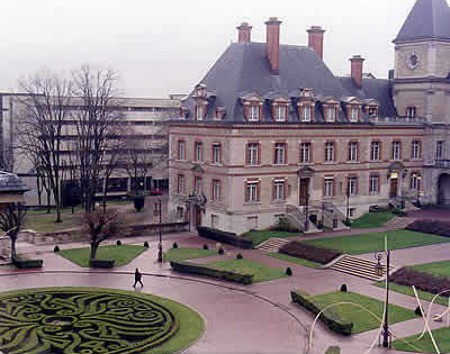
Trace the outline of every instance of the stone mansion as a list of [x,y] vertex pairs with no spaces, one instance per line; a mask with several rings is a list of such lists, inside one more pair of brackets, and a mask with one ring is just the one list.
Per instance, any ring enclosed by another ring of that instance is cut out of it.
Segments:
[[323,42],[325,30],[318,26],[308,28],[308,46],[279,44],[281,21],[271,17],[266,23],[266,43],[256,43],[251,40],[251,25],[243,22],[238,28],[238,42],[231,44],[182,104],[179,115],[170,121],[170,207],[181,218],[189,218],[192,224],[207,226],[240,234],[248,230],[269,228],[283,215],[302,229],[315,230],[318,224],[336,228],[342,226],[343,219],[358,217],[374,206],[439,203],[450,204],[450,152],[449,147],[450,117],[450,9],[445,0],[417,0],[395,40],[395,69],[389,79],[379,79],[363,74],[363,58],[357,54],[350,58],[351,77],[338,77],[333,74],[323,60]]

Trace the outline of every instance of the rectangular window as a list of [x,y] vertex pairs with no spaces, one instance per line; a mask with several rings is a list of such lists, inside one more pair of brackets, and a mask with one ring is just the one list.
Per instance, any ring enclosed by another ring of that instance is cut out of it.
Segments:
[[326,122],[335,122],[336,118],[336,108],[335,106],[331,106],[326,108]]
[[357,194],[357,177],[353,176],[352,177],[348,177],[347,194],[347,195],[352,196],[358,195]]
[[348,160],[351,161],[358,161],[358,142],[350,142],[348,146]]
[[258,143],[251,143],[247,145],[247,155],[246,164],[249,165],[259,165],[260,163],[260,144]]
[[287,107],[284,105],[277,105],[275,108],[275,120],[279,122],[283,121],[287,121],[286,120]]
[[222,160],[222,156],[221,145],[219,144],[213,144],[212,151],[212,163],[215,164],[221,164]]
[[212,200],[216,201],[220,201],[221,199],[221,181],[219,180],[214,179],[212,185]]
[[372,118],[378,118],[378,108],[374,107],[370,107],[372,108],[369,108],[368,113],[369,117]]
[[415,190],[420,190],[421,175],[415,172],[411,174],[410,183],[410,189]]
[[329,198],[334,196],[334,179],[331,177],[325,177],[324,182],[324,184],[323,197],[327,197]]
[[285,181],[283,180],[275,180],[273,183],[273,191],[272,196],[273,201],[284,201],[285,199]]
[[416,107],[407,107],[406,110],[406,117],[409,118],[415,118],[416,116]]
[[259,105],[256,105],[254,104],[249,106],[249,121],[259,121],[260,117],[260,109]]
[[300,163],[310,163],[312,159],[311,158],[311,143],[301,143],[300,146]]
[[301,107],[301,122],[310,122],[312,118],[312,106],[310,105],[305,105]]
[[380,179],[379,175],[371,175],[369,181],[369,194],[373,195],[378,194],[379,194],[379,187]]
[[203,191],[203,181],[201,177],[196,176],[194,179],[194,193],[197,194],[201,194]]
[[442,159],[444,154],[444,141],[438,141],[436,142],[435,157],[437,159]]
[[259,200],[259,181],[248,181],[246,182],[245,193],[245,202],[249,203],[254,202],[258,202]]
[[392,143],[392,159],[395,160],[399,160],[402,158],[401,149],[401,142],[399,141],[395,141],[393,142]]
[[219,226],[219,216],[214,214],[211,214],[211,226],[213,229],[217,229]]
[[371,161],[379,161],[381,158],[381,144],[379,141],[375,141],[371,143],[370,158]]
[[326,143],[325,144],[325,162],[333,162],[335,159],[335,143],[333,142],[328,142]]
[[196,108],[196,120],[203,120],[204,116],[204,106],[202,105],[197,105]]
[[350,122],[358,122],[359,118],[359,108],[357,107],[351,107],[350,112]]
[[194,149],[195,153],[194,160],[195,162],[199,162],[203,161],[203,146],[202,142],[195,142],[195,146]]
[[421,154],[421,142],[419,141],[413,141],[411,147],[411,158],[414,159],[419,159]]
[[178,206],[176,210],[177,216],[178,219],[182,219],[184,215],[184,208],[179,206]]
[[185,160],[186,158],[186,144],[184,140],[179,140],[178,143],[177,156],[178,160]]
[[178,175],[177,180],[177,191],[178,193],[183,194],[185,193],[185,176],[183,175]]
[[286,164],[286,144],[284,143],[276,143],[274,147],[274,164]]

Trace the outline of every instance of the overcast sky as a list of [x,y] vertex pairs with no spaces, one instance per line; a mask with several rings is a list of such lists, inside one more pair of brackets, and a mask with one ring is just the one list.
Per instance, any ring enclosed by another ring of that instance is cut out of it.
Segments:
[[187,93],[200,80],[231,41],[237,41],[236,26],[246,20],[253,26],[252,40],[260,42],[265,40],[265,21],[273,15],[283,21],[281,27],[281,43],[307,45],[306,29],[313,25],[320,25],[325,29],[324,60],[336,75],[349,74],[350,64],[348,60],[353,54],[361,54],[366,58],[364,71],[373,73],[376,77],[385,78],[389,69],[393,68],[394,39],[416,0],[230,0],[226,1],[200,0],[0,0],[0,90],[7,91],[16,90],[18,80],[44,68],[66,73],[86,63],[99,67],[113,68],[119,72],[124,95],[136,97],[165,97],[170,93]]

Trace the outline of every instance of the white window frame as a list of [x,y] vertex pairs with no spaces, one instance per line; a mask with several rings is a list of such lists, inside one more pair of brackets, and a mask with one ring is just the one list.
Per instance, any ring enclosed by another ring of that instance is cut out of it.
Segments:
[[300,144],[300,163],[311,163],[311,143],[309,142],[305,142]]
[[178,147],[177,156],[178,160],[186,160],[186,142],[183,140],[179,140],[178,143]]
[[334,196],[334,178],[330,177],[325,177],[324,180],[324,184],[323,197],[326,198],[330,198]]
[[326,122],[335,122],[336,120],[336,107],[337,106],[334,105],[326,107],[326,119],[325,117]]
[[216,179],[213,179],[213,187],[212,199],[215,201],[220,201],[221,199],[221,181]]
[[301,106],[301,122],[311,122],[312,118],[312,105],[308,104]]
[[203,160],[203,143],[201,142],[195,142],[195,162],[202,162]]
[[378,175],[370,175],[369,178],[369,194],[371,195],[375,195],[380,193],[379,188],[380,176]]
[[212,163],[215,164],[221,164],[222,160],[222,151],[221,144],[220,144],[216,143],[218,144],[213,144],[213,154]]
[[255,122],[260,120],[260,108],[259,104],[251,104],[249,107],[249,116],[248,120],[252,122]]
[[202,121],[204,118],[204,105],[200,104],[196,105],[196,120],[198,121]]
[[184,194],[186,189],[186,180],[184,175],[177,175],[177,192],[180,194]]
[[250,165],[254,166],[259,165],[259,144],[257,143],[250,143],[248,144],[247,145],[247,155],[248,161],[246,161],[246,165]]
[[286,143],[275,143],[274,148],[274,164],[279,165],[287,164],[286,163]]
[[280,122],[285,122],[287,119],[287,106],[285,105],[279,104],[275,106],[275,121]]
[[203,181],[202,177],[195,176],[194,179],[194,192],[197,194],[201,194],[203,191]]
[[358,178],[355,176],[350,176],[352,177],[348,177],[347,184],[348,182],[347,189],[348,187],[348,192],[347,192],[349,196],[356,196],[357,194],[357,190]]
[[348,161],[350,161],[354,162],[358,161],[358,154],[359,146],[358,142],[349,142],[348,147]]
[[277,180],[274,180],[273,185],[273,201],[284,201],[285,199],[285,180],[281,179]]
[[373,141],[372,143],[371,141],[370,154],[370,160],[373,161],[379,161],[381,156],[380,151],[381,153],[381,143],[378,141]]
[[259,181],[247,181],[246,184],[246,193],[245,198],[246,198],[245,202],[248,203],[257,202],[259,201],[258,194],[258,187]]
[[325,145],[325,162],[334,162],[335,160],[335,143],[333,142],[326,142]]
[[358,122],[359,118],[359,113],[360,109],[361,108],[352,106],[350,109],[350,122]]
[[444,155],[444,152],[445,142],[441,140],[436,142],[435,157],[435,159],[442,159]]
[[419,174],[415,173],[413,173],[411,174],[410,183],[410,189],[413,190],[419,190],[420,186],[420,182],[421,178],[419,178]]
[[415,160],[420,158],[420,152],[421,142],[419,141],[413,141],[411,144],[411,159],[415,159]]
[[406,108],[406,117],[409,118],[416,118],[417,110],[418,109],[414,106],[410,106]]
[[400,160],[402,155],[401,153],[402,145],[401,141],[395,141],[393,142],[392,143],[392,159],[395,160]]

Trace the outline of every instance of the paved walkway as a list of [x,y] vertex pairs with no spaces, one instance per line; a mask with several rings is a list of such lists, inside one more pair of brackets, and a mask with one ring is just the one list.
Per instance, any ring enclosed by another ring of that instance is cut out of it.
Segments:
[[[240,251],[247,259],[282,268],[291,267],[294,273],[292,277],[245,286],[198,277],[183,276],[171,271],[169,265],[156,263],[157,249],[157,236],[121,239],[123,243],[141,244],[147,239],[151,248],[127,265],[108,272],[92,272],[88,269],[83,269],[52,252],[53,246],[18,245],[19,251],[44,258],[44,271],[26,272],[0,266],[0,291],[34,287],[59,286],[91,286],[124,289],[131,289],[134,268],[139,267],[144,273],[144,291],[179,301],[197,310],[204,318],[207,324],[206,333],[185,353],[306,353],[313,316],[290,302],[290,290],[298,288],[316,294],[338,290],[344,282],[350,290],[379,299],[384,299],[384,291],[366,280],[330,270],[313,269],[276,259],[256,250],[238,250],[225,245],[226,255],[221,257],[232,257]],[[311,354],[323,354],[329,345],[340,345],[344,354],[363,354],[378,336],[376,330],[346,338],[335,335],[318,323],[314,331]],[[421,261],[430,257],[434,259],[438,253],[444,258],[450,259],[450,247],[439,245],[394,251],[396,264],[412,264],[414,255],[420,254]],[[166,251],[175,241],[182,247],[200,247],[206,243],[213,249],[216,243],[198,237],[192,233],[163,235],[163,247]],[[423,324],[420,318],[391,326],[394,335],[402,338],[422,331]],[[417,305],[414,298],[392,292],[391,297],[392,303],[414,310]],[[307,236],[320,237],[362,232],[351,230],[338,233]],[[65,249],[87,245],[75,243],[61,246]],[[370,353],[388,353],[389,351],[377,347]],[[437,305],[433,313],[443,312],[444,307]],[[433,328],[444,324],[433,322]]]

